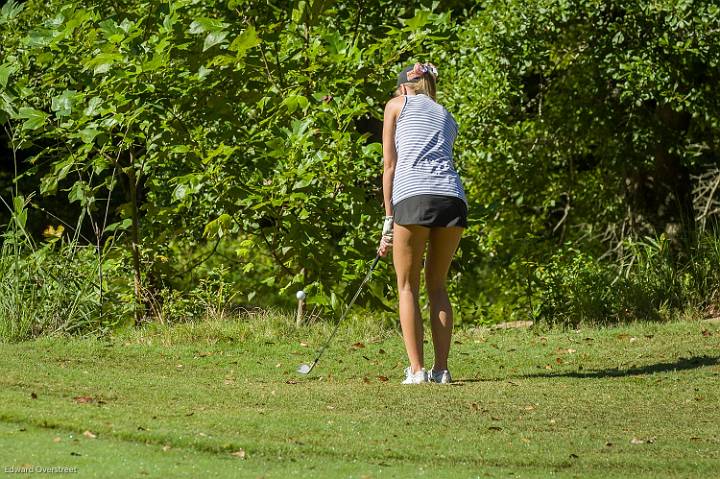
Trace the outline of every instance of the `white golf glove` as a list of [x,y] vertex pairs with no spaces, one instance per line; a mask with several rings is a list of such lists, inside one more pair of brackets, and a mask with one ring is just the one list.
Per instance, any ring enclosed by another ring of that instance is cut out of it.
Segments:
[[393,232],[394,216],[385,216],[383,225],[382,234],[383,238],[385,238],[387,243],[391,244],[393,239]]

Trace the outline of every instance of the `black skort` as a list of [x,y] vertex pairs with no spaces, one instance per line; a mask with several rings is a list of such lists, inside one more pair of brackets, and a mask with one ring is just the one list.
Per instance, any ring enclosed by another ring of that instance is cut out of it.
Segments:
[[467,206],[463,200],[454,196],[428,195],[424,194],[410,197],[402,200],[393,206],[394,223],[401,225],[417,225],[429,227],[467,227]]

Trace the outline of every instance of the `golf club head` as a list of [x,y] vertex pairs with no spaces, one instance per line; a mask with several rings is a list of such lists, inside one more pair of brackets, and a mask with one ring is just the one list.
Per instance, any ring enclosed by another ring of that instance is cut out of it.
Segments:
[[306,375],[307,374],[312,370],[312,366],[307,364],[301,364],[297,370],[298,373]]

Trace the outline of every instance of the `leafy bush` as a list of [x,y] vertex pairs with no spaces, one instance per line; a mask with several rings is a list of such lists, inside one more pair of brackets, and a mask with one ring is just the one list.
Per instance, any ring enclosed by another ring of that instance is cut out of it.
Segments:
[[[381,113],[399,66],[418,60],[431,60],[440,67],[439,99],[461,124],[455,159],[470,200],[470,223],[451,273],[450,289],[462,323],[532,318],[571,324],[660,316],[660,311],[707,303],[707,294],[714,294],[717,236],[704,226],[716,221],[720,107],[714,94],[720,60],[720,11],[713,2],[567,0],[455,2],[419,2],[263,1],[151,2],[136,0],[121,3],[29,0],[21,5],[10,0],[0,11],[4,37],[0,49],[0,119],[18,171],[0,178],[0,185],[41,193],[39,202],[71,224],[82,217],[83,244],[100,244],[102,265],[90,262],[86,271],[108,268],[117,273],[106,286],[119,316],[134,315],[137,325],[149,316],[190,318],[258,305],[292,307],[292,291],[305,288],[309,302],[334,312],[355,289],[373,257],[381,213]],[[391,267],[383,262],[364,299],[367,307],[389,310],[394,307]],[[31,209],[39,229],[49,218]]]
[[47,241],[37,245],[25,230],[27,215],[25,198],[14,197],[13,221],[2,236],[3,242],[0,248],[0,338],[11,340],[23,339],[44,334],[103,333],[118,323],[117,315],[102,315],[102,300],[97,282],[98,275],[96,253],[92,248],[79,245],[75,242],[66,244],[61,238],[61,231],[49,231]]

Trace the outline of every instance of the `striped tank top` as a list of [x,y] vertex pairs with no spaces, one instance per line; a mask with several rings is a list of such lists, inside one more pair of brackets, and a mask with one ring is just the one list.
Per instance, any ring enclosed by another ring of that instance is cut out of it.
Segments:
[[392,200],[393,206],[408,197],[426,194],[458,197],[467,204],[464,190],[458,174],[454,168],[452,148],[459,129],[452,115],[446,109],[424,94],[405,96],[405,102],[396,124],[395,141],[397,160],[393,182]]

